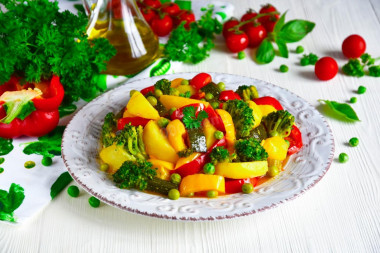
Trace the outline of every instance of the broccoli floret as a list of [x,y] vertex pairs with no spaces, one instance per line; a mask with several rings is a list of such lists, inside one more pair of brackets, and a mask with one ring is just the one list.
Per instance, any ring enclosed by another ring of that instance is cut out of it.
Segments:
[[377,66],[373,66],[369,67],[369,76],[378,77],[380,77],[380,65],[375,65]]
[[258,98],[259,96],[258,92],[255,86],[251,85],[252,86],[242,85],[241,87],[240,85],[236,91],[236,93],[245,101],[249,101],[253,99]]
[[281,110],[270,113],[263,120],[263,122],[267,130],[269,136],[273,137],[274,136],[278,136],[283,138],[289,136],[290,133],[295,120],[294,116],[287,111],[285,110]]
[[350,59],[348,63],[345,64],[342,68],[343,71],[346,75],[360,77],[364,76],[365,72],[364,71],[364,67],[358,59]]
[[364,54],[361,56],[360,56],[362,63],[369,66],[374,64],[376,60],[377,59],[372,58],[370,54],[366,53]]
[[161,90],[162,92],[162,94],[166,95],[170,95],[171,89],[171,82],[167,79],[162,79],[158,81],[157,81],[155,85],[154,86],[155,90]]
[[300,65],[303,66],[311,65],[315,65],[318,60],[318,56],[312,53],[311,53],[307,55],[305,54],[304,54],[300,61]]
[[249,107],[247,103],[241,100],[230,100],[225,103],[224,103],[223,107],[231,116],[235,127],[236,133],[238,139],[242,138],[247,137],[251,134],[250,133],[254,126],[255,120],[253,114],[253,110]]
[[147,156],[143,140],[143,128],[144,127],[140,126],[135,127],[130,124],[126,124],[123,130],[117,133],[116,139],[117,145],[123,145],[125,150],[137,159],[143,159],[141,160],[147,159]]
[[242,139],[235,142],[235,150],[237,157],[237,158],[240,162],[244,162],[259,161],[267,160],[268,156],[268,154],[265,150],[256,139],[252,138],[247,138],[249,139]]
[[210,154],[211,163],[215,165],[216,164],[222,162],[229,162],[230,160],[230,155],[227,149],[226,149],[222,147],[217,147],[213,149]]
[[108,113],[105,117],[104,122],[102,128],[102,133],[101,137],[102,141],[104,147],[108,147],[108,146],[112,145],[115,139],[115,135],[114,132],[116,128],[116,122],[115,115],[112,113]]
[[113,176],[113,180],[117,183],[120,188],[133,188],[141,190],[145,190],[148,184],[148,180],[152,180],[156,175],[156,170],[152,169],[152,164],[145,160],[139,160],[135,162],[129,161],[124,162],[120,168]]

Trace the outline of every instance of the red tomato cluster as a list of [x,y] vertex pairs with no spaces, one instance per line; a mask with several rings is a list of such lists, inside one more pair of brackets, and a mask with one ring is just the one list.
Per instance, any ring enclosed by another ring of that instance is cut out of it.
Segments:
[[185,21],[185,28],[189,28],[190,23],[195,21],[195,17],[192,11],[185,10],[181,10],[179,6],[175,3],[170,2],[162,4],[159,0],[142,0],[138,1],[138,5],[143,16],[147,22],[151,27],[154,33],[158,36],[165,36],[169,34],[173,29],[181,23]]
[[272,32],[276,23],[280,16],[276,8],[272,4],[267,4],[260,9],[259,13],[256,12],[250,9],[241,17],[240,21],[234,18],[231,19],[224,24],[223,29],[223,35],[226,41],[226,45],[231,52],[236,53],[242,51],[248,47],[254,48],[259,46],[262,41],[267,37],[268,33]]

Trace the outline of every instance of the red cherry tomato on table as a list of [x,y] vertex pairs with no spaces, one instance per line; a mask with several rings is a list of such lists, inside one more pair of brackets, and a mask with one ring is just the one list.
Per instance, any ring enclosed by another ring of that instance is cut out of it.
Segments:
[[148,6],[153,8],[157,9],[161,7],[161,3],[160,0],[144,0],[143,3]]
[[323,57],[316,62],[315,67],[315,74],[317,77],[319,79],[324,81],[329,80],[336,76],[336,75],[338,72],[338,65],[336,61],[331,57]]
[[158,18],[158,17],[157,13],[150,8],[143,8],[141,11],[142,14],[144,18],[147,22],[148,23],[150,24],[152,20]]
[[228,30],[239,24],[239,21],[235,19],[232,19],[228,20],[228,21],[224,23],[223,28],[223,37],[225,38],[229,37],[227,36],[234,33],[234,31],[230,31]]
[[166,13],[172,16],[175,15],[176,15],[181,11],[179,6],[177,5],[179,4],[173,3],[169,2],[171,3],[164,3],[161,8],[162,12]]
[[267,32],[265,28],[261,25],[256,25],[258,26],[252,26],[247,28],[245,32],[246,32],[249,41],[248,46],[253,48],[258,47],[261,43],[267,36]]
[[263,96],[265,97],[262,97],[254,99],[252,100],[258,105],[269,105],[273,106],[276,110],[283,110],[283,108],[279,101],[273,97],[267,96]]
[[364,52],[365,54],[366,47],[366,43],[364,39],[360,36],[355,34],[349,36],[343,41],[342,46],[342,51],[344,55],[348,58],[356,58],[360,57]]
[[192,11],[190,11],[182,10],[178,15],[175,20],[175,24],[176,26],[183,22],[185,22],[185,23],[184,27],[188,29],[189,28],[191,23],[194,22],[195,22],[195,17]]
[[231,34],[226,38],[226,44],[228,48],[231,52],[236,53],[242,51],[247,48],[248,44],[248,36],[243,32],[242,32],[238,34],[237,33]]
[[212,77],[207,73],[199,73],[190,80],[190,85],[196,89],[198,90],[200,89],[211,82],[212,81]]
[[154,33],[159,36],[165,36],[169,34],[172,31],[173,25],[172,19],[167,15],[166,15],[162,18],[157,18],[152,20],[151,23],[151,27]]
[[[252,19],[258,15],[258,14],[251,9],[249,9],[241,18],[241,22],[244,22]],[[242,31],[246,31],[246,29],[253,26],[255,22],[256,21],[251,21],[253,22],[250,22],[242,26],[241,29]]]
[[[261,8],[259,12],[260,14],[264,14],[273,12],[277,12],[277,10],[273,5],[269,4],[267,4]],[[273,14],[275,15],[270,15],[259,18],[259,22],[265,26],[264,23],[269,22],[271,18],[279,19],[279,15],[277,14]]]

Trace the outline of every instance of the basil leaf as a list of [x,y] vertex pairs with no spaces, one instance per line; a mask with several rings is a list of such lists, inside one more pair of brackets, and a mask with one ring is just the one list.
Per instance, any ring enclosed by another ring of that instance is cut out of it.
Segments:
[[275,54],[274,48],[272,44],[268,39],[264,39],[257,50],[256,55],[256,59],[259,63],[263,63],[265,64],[269,63],[274,60]]
[[280,17],[280,18],[276,23],[274,27],[273,32],[277,34],[278,33],[280,32],[285,23],[285,18],[287,11]]
[[316,24],[306,20],[291,20],[284,25],[278,35],[279,37],[287,43],[297,42],[304,38],[308,33],[312,31]]
[[24,193],[24,189],[21,186],[14,183],[12,183],[9,190],[8,197],[8,202],[9,206],[8,210],[5,210],[9,213],[13,212],[15,210],[22,204],[25,197]]
[[285,42],[279,38],[276,38],[275,41],[278,47],[279,51],[281,57],[288,58],[288,49]]
[[345,103],[340,103],[335,101],[325,100],[318,100],[321,102],[325,102],[332,110],[332,111],[341,116],[342,116],[347,119],[353,121],[360,121],[356,113],[350,105]]
[[0,156],[5,155],[6,155],[12,151],[14,147],[12,143],[13,141],[13,139],[9,139],[1,138],[0,136]]
[[65,172],[61,174],[53,184],[51,187],[50,195],[52,199],[53,199],[73,180],[69,173],[67,172]]

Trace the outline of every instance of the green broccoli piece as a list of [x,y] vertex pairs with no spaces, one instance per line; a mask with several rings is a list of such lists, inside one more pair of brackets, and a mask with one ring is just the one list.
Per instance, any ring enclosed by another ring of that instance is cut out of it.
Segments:
[[311,65],[315,65],[318,60],[318,56],[312,53],[311,53],[307,55],[305,54],[304,54],[300,61],[300,65],[303,66]]
[[225,103],[224,102],[223,108],[231,115],[233,122],[235,126],[236,134],[238,139],[250,136],[250,133],[254,126],[255,120],[253,114],[253,110],[249,107],[247,103],[242,100],[236,100],[230,100]]
[[241,87],[240,85],[236,91],[236,93],[245,101],[249,101],[253,99],[258,98],[259,96],[258,92],[255,86],[251,85],[252,86],[242,85]]
[[171,91],[171,82],[167,79],[162,79],[158,81],[157,81],[155,85],[154,84],[154,89],[157,90],[161,90],[162,92],[162,94],[166,95],[170,95]]
[[104,147],[107,147],[113,144],[115,137],[114,130],[115,132],[117,121],[116,123],[115,115],[112,113],[108,113],[105,117],[104,122],[102,128],[102,132],[101,136],[102,142]]
[[119,132],[118,133],[115,139],[117,145],[123,145],[126,151],[137,159],[146,160],[148,157],[146,153],[144,144],[143,139],[143,128],[144,127],[140,126],[135,127],[130,124],[126,124],[123,130]]
[[237,160],[241,162],[262,161],[267,160],[268,156],[268,154],[265,150],[255,138],[247,138],[249,139],[245,139],[237,140],[235,143],[235,151],[237,156]]
[[289,136],[290,133],[294,124],[295,119],[294,116],[287,111],[285,110],[280,110],[271,113],[266,116],[263,120],[263,122],[265,126],[269,136],[273,137],[274,136],[278,136],[283,138]]
[[380,65],[375,65],[377,66],[373,66],[369,67],[369,76],[378,77],[380,77]]
[[366,53],[361,56],[360,57],[363,65],[364,64],[369,66],[374,64],[376,60],[377,59],[372,58],[370,54]]
[[364,71],[364,67],[360,62],[358,59],[350,59],[348,63],[345,64],[342,68],[343,71],[346,75],[360,77],[364,76],[365,72]]
[[232,159],[230,159],[230,155],[228,151],[228,150],[223,147],[217,147],[213,149],[210,154],[211,163],[215,165],[216,164],[222,162],[228,162]]

